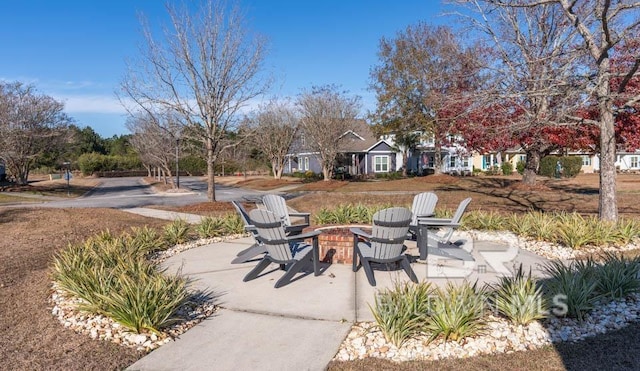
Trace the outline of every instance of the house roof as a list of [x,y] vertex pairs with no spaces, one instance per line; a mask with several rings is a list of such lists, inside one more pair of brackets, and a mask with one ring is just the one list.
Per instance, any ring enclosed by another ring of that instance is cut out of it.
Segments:
[[371,128],[364,120],[357,120],[352,128],[344,133],[340,138],[342,142],[341,146],[345,152],[366,152],[373,146],[379,142],[377,137],[375,137]]

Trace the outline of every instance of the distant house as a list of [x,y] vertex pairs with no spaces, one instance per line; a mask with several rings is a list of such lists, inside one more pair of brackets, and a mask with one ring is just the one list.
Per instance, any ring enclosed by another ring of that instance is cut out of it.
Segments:
[[[448,139],[448,144],[441,147],[441,163],[440,172],[455,175],[471,175],[473,168],[471,154],[467,152],[461,144],[462,138],[458,136],[450,136]],[[435,155],[436,157],[435,142],[433,136],[423,136],[417,148],[408,156],[407,167],[408,172],[423,175],[435,172]],[[394,135],[389,135],[385,137],[393,144]],[[400,153],[400,163],[402,166],[402,156]]]
[[[335,164],[335,171],[337,175],[346,174],[353,176],[364,175],[373,175],[377,173],[385,173],[397,171],[402,163],[398,162],[396,153],[392,148],[392,144],[382,139],[376,138],[368,124],[363,120],[358,120],[352,129],[347,131],[341,135],[339,140],[341,149]],[[312,150],[303,133],[300,133],[293,146],[297,150],[292,150],[287,156],[285,164],[285,173],[290,173],[311,171],[320,174],[322,170],[318,153]]]

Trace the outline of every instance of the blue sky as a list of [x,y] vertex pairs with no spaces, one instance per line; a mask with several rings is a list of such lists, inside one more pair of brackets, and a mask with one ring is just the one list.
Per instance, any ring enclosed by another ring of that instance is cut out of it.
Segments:
[[[33,84],[40,91],[65,102],[67,112],[79,126],[90,126],[104,137],[126,133],[124,111],[114,96],[125,71],[125,59],[135,57],[141,38],[138,12],[144,14],[154,28],[167,20],[163,2],[155,0],[72,1],[68,0],[0,0],[0,79],[7,81],[20,81]],[[381,37],[392,37],[400,30],[419,21],[435,24],[444,24],[447,20],[438,16],[443,10],[438,0],[402,0],[398,1],[378,0],[240,0],[240,6],[245,10],[249,27],[269,40],[269,53],[264,64],[275,80],[269,95],[294,97],[302,90],[315,85],[336,84],[362,97],[363,113],[375,107],[375,97],[368,89],[370,68],[377,64],[378,43]]]

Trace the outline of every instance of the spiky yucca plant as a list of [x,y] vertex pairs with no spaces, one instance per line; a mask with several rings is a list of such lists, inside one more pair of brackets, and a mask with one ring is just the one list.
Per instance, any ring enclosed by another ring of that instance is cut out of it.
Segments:
[[387,341],[399,347],[408,339],[420,333],[423,329],[429,309],[429,299],[433,291],[430,283],[424,282],[416,284],[409,282],[403,283],[395,283],[393,288],[381,291],[376,297],[374,307],[370,308],[374,316],[377,326],[383,333]]
[[425,326],[426,331],[430,334],[430,339],[443,338],[445,341],[450,340],[457,341],[467,337],[476,335],[482,332],[485,326],[484,313],[485,315],[485,304],[486,292],[482,289],[478,289],[476,284],[472,285],[467,282],[457,286],[449,282],[445,289],[438,289],[432,300],[428,320]]
[[496,285],[490,286],[494,291],[491,297],[494,308],[501,314],[514,323],[520,325],[526,325],[535,320],[541,319],[546,317],[547,307],[542,289],[531,275],[531,269],[526,276],[523,270],[521,263],[514,276],[501,277]]

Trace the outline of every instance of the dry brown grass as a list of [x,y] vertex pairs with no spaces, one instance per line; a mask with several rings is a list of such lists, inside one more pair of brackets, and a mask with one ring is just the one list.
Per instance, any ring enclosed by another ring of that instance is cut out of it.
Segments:
[[130,227],[148,225],[152,227],[159,227],[167,222],[109,209],[0,209],[0,228],[2,235],[0,242],[0,349],[1,369],[12,370],[78,370],[85,369],[106,370],[123,369],[140,358],[142,354],[105,341],[98,341],[64,328],[51,314],[51,306],[48,300],[51,288],[49,268],[53,254],[70,243],[82,241],[105,228],[117,233],[128,230]]

